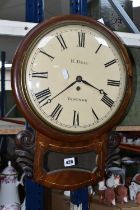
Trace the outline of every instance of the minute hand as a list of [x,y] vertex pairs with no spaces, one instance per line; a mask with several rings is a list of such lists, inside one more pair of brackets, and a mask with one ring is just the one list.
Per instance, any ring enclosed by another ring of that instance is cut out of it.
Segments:
[[101,93],[99,94],[107,95],[104,91],[103,89],[99,89],[88,82],[84,80],[82,80],[83,83],[99,91]]
[[75,81],[73,82],[60,92],[53,97],[47,100],[42,106],[47,105],[45,104],[51,103],[52,100],[67,90],[74,85],[77,81]]
[[75,81],[69,85],[64,89],[56,95],[50,99],[52,100],[67,90],[74,85],[77,81]]

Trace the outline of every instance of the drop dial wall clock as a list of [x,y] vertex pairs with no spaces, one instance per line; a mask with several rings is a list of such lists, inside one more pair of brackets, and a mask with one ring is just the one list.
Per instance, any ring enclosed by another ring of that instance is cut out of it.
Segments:
[[[58,151],[64,154],[68,154],[73,156],[77,153],[85,151],[94,151],[97,155],[97,169],[104,153],[104,136],[121,118],[127,106],[131,95],[132,69],[130,60],[126,50],[117,37],[111,31],[101,24],[94,20],[86,17],[68,15],[51,19],[40,24],[31,31],[23,40],[17,51],[13,62],[12,73],[12,86],[19,106],[24,116],[37,131],[36,148],[36,154],[40,157],[37,169],[38,173],[49,158],[45,151]],[[68,167],[65,171],[69,171],[74,168]],[[91,176],[87,182],[92,180]],[[75,145],[75,150],[72,149]]]

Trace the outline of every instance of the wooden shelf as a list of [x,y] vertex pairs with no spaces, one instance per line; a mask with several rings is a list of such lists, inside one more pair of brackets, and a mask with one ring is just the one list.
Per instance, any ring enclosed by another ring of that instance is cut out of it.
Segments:
[[119,126],[115,127],[114,131],[125,132],[140,132],[140,125],[136,125],[138,126]]
[[140,145],[128,144],[121,144],[118,146],[122,149],[123,149],[134,152],[139,152],[140,154]]
[[[113,131],[118,131],[116,132],[125,133],[123,134],[127,137],[125,138],[130,138],[131,136],[132,140],[134,138],[140,137],[140,125],[134,126],[128,125],[130,126],[118,126],[113,129]],[[119,146],[120,149],[122,149],[132,152],[140,153],[140,145],[133,143],[132,144],[126,143],[121,143]]]
[[[7,120],[0,120],[0,135],[11,135],[16,134],[22,130],[24,129],[24,123],[25,120],[22,118],[23,119],[19,118],[9,119],[7,118]],[[8,120],[11,120],[11,122],[7,121]],[[17,123],[15,122],[18,121],[19,123]],[[21,123],[19,122],[23,122],[23,123]]]

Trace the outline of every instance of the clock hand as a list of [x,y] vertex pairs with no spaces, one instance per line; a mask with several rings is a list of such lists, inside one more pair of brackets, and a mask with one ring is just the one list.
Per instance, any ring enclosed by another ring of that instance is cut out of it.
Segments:
[[52,100],[67,90],[74,85],[77,81],[75,81],[73,82],[60,92],[51,99]]
[[104,91],[103,89],[99,89],[96,87],[92,85],[88,82],[84,80],[82,80],[83,83],[99,91],[101,93],[99,94],[107,95]]
[[47,100],[41,107],[42,107],[47,104],[50,103],[51,103],[52,100],[67,90],[74,85],[77,81],[76,79],[74,82],[73,82],[60,92],[50,99]]

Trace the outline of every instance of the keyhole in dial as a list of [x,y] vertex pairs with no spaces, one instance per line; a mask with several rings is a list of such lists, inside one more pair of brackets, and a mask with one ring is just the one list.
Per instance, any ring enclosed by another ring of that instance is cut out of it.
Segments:
[[79,86],[77,86],[76,89],[78,91],[80,91],[81,87]]

